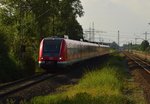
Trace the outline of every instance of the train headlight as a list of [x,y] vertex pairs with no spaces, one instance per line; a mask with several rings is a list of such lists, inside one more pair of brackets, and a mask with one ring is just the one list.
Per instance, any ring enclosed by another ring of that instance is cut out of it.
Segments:
[[44,61],[39,61],[39,64],[44,64],[46,62]]
[[62,60],[62,57],[59,57],[59,60]]

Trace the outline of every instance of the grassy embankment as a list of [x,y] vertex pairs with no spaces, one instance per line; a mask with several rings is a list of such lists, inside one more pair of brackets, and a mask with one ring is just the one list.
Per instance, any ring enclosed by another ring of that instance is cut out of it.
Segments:
[[143,98],[140,102],[139,101],[135,101],[134,95],[128,93],[129,89],[133,89],[132,90],[132,93],[134,87],[128,86],[125,80],[126,80],[128,75],[127,75],[125,70],[126,68],[125,66],[123,57],[121,57],[116,55],[111,57],[108,63],[106,63],[102,69],[98,69],[91,71],[87,71],[83,78],[81,79],[77,85],[73,86],[65,86],[58,89],[63,91],[64,89],[67,91],[61,93],[53,94],[46,96],[42,96],[36,97],[33,99],[32,99],[30,103],[35,104],[133,104],[137,102],[140,103],[140,104],[144,104]]

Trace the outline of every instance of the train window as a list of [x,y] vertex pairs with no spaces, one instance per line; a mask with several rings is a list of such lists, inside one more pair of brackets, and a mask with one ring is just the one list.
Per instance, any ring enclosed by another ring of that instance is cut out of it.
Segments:
[[61,40],[45,40],[44,42],[43,55],[46,56],[58,56],[59,54],[61,44]]

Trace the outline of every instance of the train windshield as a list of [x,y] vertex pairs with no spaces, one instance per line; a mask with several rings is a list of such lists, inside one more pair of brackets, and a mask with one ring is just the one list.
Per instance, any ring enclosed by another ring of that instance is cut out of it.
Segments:
[[43,55],[46,56],[59,56],[60,49],[61,43],[62,40],[45,40],[44,42]]

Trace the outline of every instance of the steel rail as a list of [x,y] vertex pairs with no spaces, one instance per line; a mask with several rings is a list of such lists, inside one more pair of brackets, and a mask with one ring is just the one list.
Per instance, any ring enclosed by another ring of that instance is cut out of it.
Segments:
[[33,85],[41,82],[49,78],[56,76],[55,74],[46,74],[39,76],[25,80],[21,81],[18,81],[16,84],[16,82],[9,86],[7,84],[6,87],[2,87],[2,89],[0,89],[0,99],[4,98],[11,94],[15,93],[29,87]]
[[47,74],[45,73],[39,73],[41,74],[36,74],[32,76],[18,80],[11,82],[5,83],[0,85],[0,90],[9,86],[11,86],[24,81],[29,80],[33,78],[35,78],[42,75]]
[[[141,60],[141,59],[134,56],[128,55],[126,53],[124,53],[126,56],[129,57],[130,59],[133,60],[136,64],[138,64],[140,67],[142,67],[147,73],[150,74],[150,68],[149,69],[147,67],[150,67],[150,64],[145,61]],[[143,63],[144,65],[142,65]],[[137,61],[137,60],[139,60]],[[139,62],[138,62],[139,61]]]

